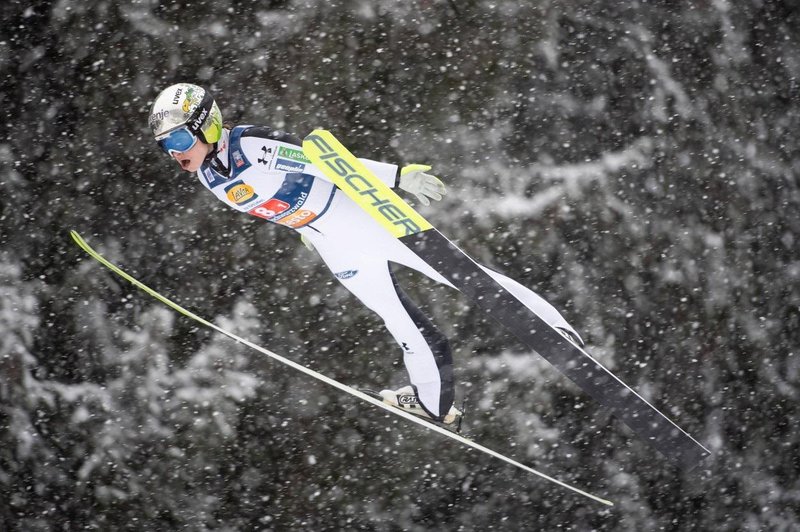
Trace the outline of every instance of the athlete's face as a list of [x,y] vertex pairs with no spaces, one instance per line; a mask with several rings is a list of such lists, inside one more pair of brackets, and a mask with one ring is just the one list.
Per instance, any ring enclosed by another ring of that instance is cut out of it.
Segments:
[[209,154],[213,146],[205,143],[198,139],[192,148],[184,152],[173,152],[172,156],[185,172],[195,172],[199,169],[207,155]]

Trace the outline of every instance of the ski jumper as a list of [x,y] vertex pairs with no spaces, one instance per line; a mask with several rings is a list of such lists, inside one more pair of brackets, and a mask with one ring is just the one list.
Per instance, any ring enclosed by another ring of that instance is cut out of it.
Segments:
[[[220,200],[235,209],[293,229],[310,241],[334,276],[354,295],[382,318],[387,329],[402,349],[405,367],[422,406],[433,417],[438,420],[447,413],[454,400],[453,362],[448,340],[402,291],[390,269],[390,263],[397,263],[416,270],[439,282],[452,287],[451,283],[390,234],[332,183],[303,155],[300,138],[266,127],[238,126],[230,130],[224,129],[222,137],[197,173],[199,180]],[[534,292],[506,276],[482,267],[497,281],[552,326],[565,329],[578,336],[557,310]],[[397,184],[398,169],[396,165],[360,159],[376,176],[392,188]]]

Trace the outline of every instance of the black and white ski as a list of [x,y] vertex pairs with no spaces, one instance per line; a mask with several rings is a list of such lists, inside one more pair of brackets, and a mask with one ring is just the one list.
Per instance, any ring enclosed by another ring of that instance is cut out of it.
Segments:
[[470,257],[450,241],[373,174],[328,131],[315,129],[303,142],[304,154],[344,192],[405,245],[444,276],[473,302],[504,326],[526,345],[543,357],[597,401],[610,409],[643,440],[685,469],[692,469],[710,454],[708,450],[581,348],[568,340],[494,280]]

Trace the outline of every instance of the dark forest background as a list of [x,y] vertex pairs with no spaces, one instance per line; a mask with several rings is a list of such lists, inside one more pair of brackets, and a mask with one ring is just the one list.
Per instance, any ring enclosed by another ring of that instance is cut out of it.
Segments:
[[[800,106],[800,3],[795,0],[631,1],[386,0],[12,1],[0,5],[0,112],[5,132],[0,147],[0,531],[82,530],[796,530],[800,525],[800,405]],[[229,330],[347,384],[378,388],[405,384],[400,354],[379,321],[348,294],[292,232],[227,209],[159,152],[146,128],[149,106],[160,89],[179,80],[208,86],[230,122],[271,125],[303,136],[317,126],[332,130],[358,155],[390,162],[431,164],[450,188],[445,201],[420,211],[476,258],[516,278],[551,300],[584,335],[590,352],[707,446],[714,455],[691,474],[675,468],[554,370],[453,292],[405,272],[400,280],[454,342],[459,401],[467,401],[466,435],[532,466],[617,502],[609,510],[362,403],[199,326],[108,273],[71,243],[70,228],[138,279]]]

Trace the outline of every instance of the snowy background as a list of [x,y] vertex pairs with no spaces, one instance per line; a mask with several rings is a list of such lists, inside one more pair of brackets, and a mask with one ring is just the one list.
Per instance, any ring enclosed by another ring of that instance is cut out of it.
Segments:
[[[0,106],[5,132],[0,148],[0,531],[85,530],[797,530],[800,501],[800,185],[800,4],[796,0],[620,1],[388,0],[10,1],[0,5]],[[446,200],[421,212],[477,258],[544,294],[581,330],[593,354],[709,448],[714,456],[693,473],[682,473],[457,294],[405,273],[402,282],[454,342],[459,401],[468,401],[467,435],[532,466],[618,503],[610,510],[395,418],[198,326],[108,273],[71,243],[70,228],[136,277],[219,325],[345,383],[376,388],[405,383],[400,354],[377,319],[346,293],[292,232],[227,209],[158,151],[147,130],[148,107],[160,89],[182,80],[210,87],[230,122],[264,124],[304,135],[319,126],[332,130],[358,155],[391,162],[431,164],[450,187]]]

